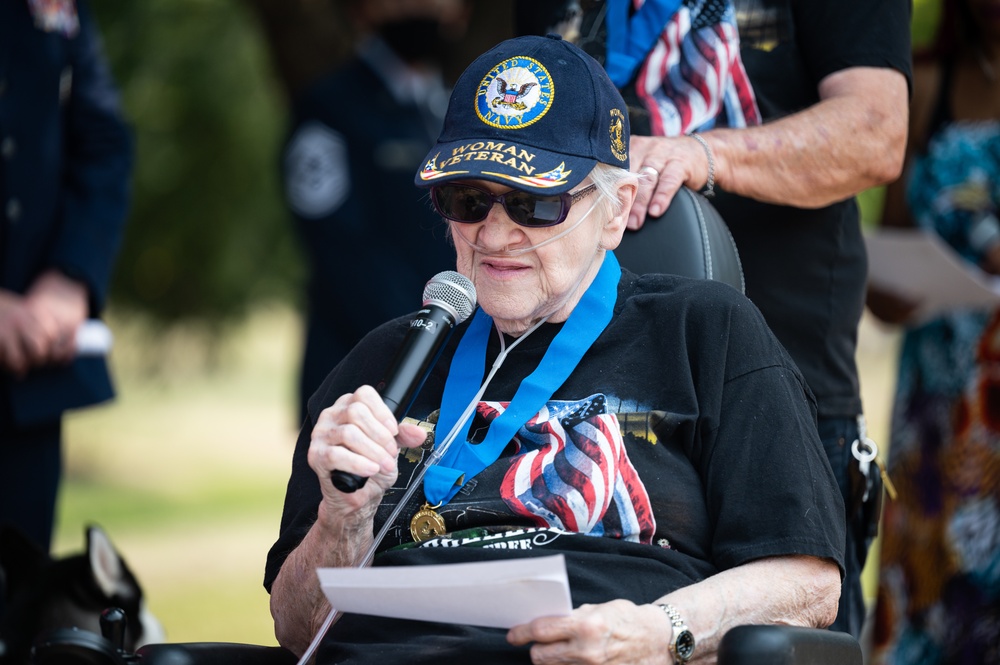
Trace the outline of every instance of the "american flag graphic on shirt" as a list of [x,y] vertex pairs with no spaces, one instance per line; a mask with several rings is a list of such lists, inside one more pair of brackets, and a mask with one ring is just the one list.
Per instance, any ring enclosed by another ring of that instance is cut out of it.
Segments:
[[[556,528],[587,535],[608,537],[643,543],[651,543],[656,527],[648,494],[628,456],[616,415],[606,412],[605,397],[599,394],[577,401],[551,401],[519,431],[514,441],[516,450],[501,485],[501,497],[513,512],[532,520],[539,526]],[[484,402],[479,404],[479,416],[490,422],[506,409],[507,402]]]

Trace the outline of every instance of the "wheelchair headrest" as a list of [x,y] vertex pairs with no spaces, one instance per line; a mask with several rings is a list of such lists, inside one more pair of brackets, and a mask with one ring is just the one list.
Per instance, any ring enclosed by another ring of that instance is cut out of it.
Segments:
[[742,268],[736,246],[728,228],[719,213],[704,196],[682,186],[667,209],[661,217],[648,217],[640,231],[627,231],[615,253],[622,266],[636,273],[665,273],[725,282],[741,292],[745,292]]

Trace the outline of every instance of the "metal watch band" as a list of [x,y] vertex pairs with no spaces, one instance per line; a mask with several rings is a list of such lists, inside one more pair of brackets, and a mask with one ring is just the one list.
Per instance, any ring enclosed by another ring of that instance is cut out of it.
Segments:
[[708,165],[708,172],[706,185],[700,191],[701,194],[708,198],[714,197],[715,171],[715,165],[714,156],[711,148],[708,143],[700,134],[694,132],[689,135],[699,142],[706,154]]
[[669,651],[674,663],[682,665],[690,660],[693,654],[695,645],[694,637],[675,607],[669,604],[657,604],[666,614],[671,622],[672,634],[669,644]]

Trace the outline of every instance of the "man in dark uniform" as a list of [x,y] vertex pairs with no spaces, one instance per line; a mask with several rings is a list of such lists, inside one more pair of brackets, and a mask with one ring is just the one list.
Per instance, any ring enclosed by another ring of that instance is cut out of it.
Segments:
[[96,317],[102,309],[127,210],[128,183],[131,166],[131,138],[120,113],[117,93],[101,53],[94,20],[84,0],[6,0],[0,4],[0,522],[14,523],[47,552],[50,545],[61,466],[61,415],[66,410],[108,400],[114,395],[104,357],[77,354],[76,334],[85,320]]
[[423,286],[435,273],[454,267],[454,253],[443,239],[445,227],[424,196],[412,188],[412,175],[439,133],[449,96],[440,72],[443,59],[465,31],[469,12],[464,0],[401,3],[369,0],[349,3],[357,28],[373,33],[361,42],[355,55],[336,72],[312,86],[294,103],[292,132],[284,150],[283,174],[286,198],[308,258],[307,335],[300,380],[300,413],[304,415],[306,402],[330,370],[370,330],[381,323],[419,307]]

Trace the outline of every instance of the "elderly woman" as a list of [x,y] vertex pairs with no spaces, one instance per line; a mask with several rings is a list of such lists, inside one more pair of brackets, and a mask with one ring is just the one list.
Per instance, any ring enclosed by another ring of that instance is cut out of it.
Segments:
[[[523,37],[502,43],[473,62],[456,84],[441,137],[416,178],[448,225],[457,255],[457,270],[474,283],[480,309],[457,329],[402,423],[373,389],[408,332],[410,318],[388,322],[371,333],[332,372],[309,404],[310,419],[296,447],[279,538],[269,554],[265,579],[279,643],[301,655],[331,610],[315,579],[317,567],[359,565],[435,444],[458,424],[461,435],[432,469],[377,549],[374,565],[419,565],[564,554],[575,608],[569,616],[538,618],[507,630],[344,614],[326,635],[317,653],[317,663],[629,663],[712,662],[721,636],[734,625],[764,622],[826,627],[835,617],[842,569],[843,507],[815,429],[811,399],[800,375],[747,299],[725,284],[660,275],[638,276],[620,269],[612,251],[622,237],[638,181],[628,170],[628,126],[624,102],[599,65],[577,48],[555,37]],[[342,493],[330,481],[334,469],[368,478],[358,492]]]

